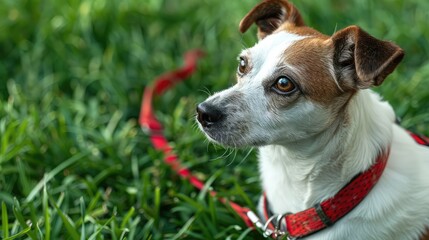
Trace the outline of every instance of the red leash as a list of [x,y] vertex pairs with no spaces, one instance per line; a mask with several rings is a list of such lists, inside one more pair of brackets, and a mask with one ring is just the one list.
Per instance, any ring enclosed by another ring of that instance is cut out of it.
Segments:
[[[162,75],[155,79],[154,86],[150,86],[146,87],[143,96],[139,119],[139,123],[143,130],[147,132],[155,149],[162,151],[164,154],[164,161],[181,177],[188,180],[193,186],[202,191],[205,183],[201,181],[196,177],[186,168],[181,165],[177,155],[174,152],[163,133],[163,128],[161,123],[156,118],[153,112],[152,101],[154,95],[160,95],[175,84],[184,80],[194,72],[196,68],[197,60],[203,56],[203,51],[195,50],[186,53],[184,57],[185,63],[183,67],[174,71]],[[242,207],[237,204],[222,197],[217,197],[221,202],[230,207],[241,217],[248,227],[253,227],[254,222],[256,225],[256,220],[252,220],[253,216],[257,218],[255,214],[248,208]],[[217,192],[213,191],[209,191],[211,196],[216,196]]]

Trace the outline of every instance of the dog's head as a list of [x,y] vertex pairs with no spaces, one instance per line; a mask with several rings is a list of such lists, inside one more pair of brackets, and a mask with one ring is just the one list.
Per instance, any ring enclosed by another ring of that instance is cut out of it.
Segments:
[[376,39],[355,25],[341,30],[330,36],[326,36],[311,28],[306,27],[298,10],[290,3],[284,0],[265,0],[250,11],[240,22],[240,31],[244,33],[254,22],[258,26],[259,42],[250,49],[246,49],[238,56],[237,83],[232,87],[215,94],[197,106],[197,119],[201,128],[209,138],[221,144],[236,147],[249,145],[254,146],[285,143],[307,138],[315,135],[326,129],[337,119],[344,117],[345,106],[357,91],[381,84],[403,58],[404,53],[399,47],[392,43]]

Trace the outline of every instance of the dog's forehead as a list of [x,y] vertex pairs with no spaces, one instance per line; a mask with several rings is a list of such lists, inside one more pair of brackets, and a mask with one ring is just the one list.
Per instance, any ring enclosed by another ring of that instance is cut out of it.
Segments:
[[277,67],[284,64],[284,55],[288,48],[295,43],[301,40],[307,38],[304,36],[284,31],[282,31],[270,35],[260,41],[254,46],[250,49],[244,50],[243,55],[249,55],[252,67],[255,71],[250,75],[256,74],[256,78],[261,80],[273,74]]
[[248,50],[251,56],[253,61],[266,61],[271,59],[273,60],[277,59],[283,55],[286,49],[295,42],[300,40],[306,38],[305,36],[295,34],[283,31],[268,36],[256,44],[255,46]]

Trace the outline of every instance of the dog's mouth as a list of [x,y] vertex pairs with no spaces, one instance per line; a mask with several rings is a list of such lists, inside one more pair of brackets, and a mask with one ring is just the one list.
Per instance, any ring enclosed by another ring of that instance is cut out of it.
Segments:
[[205,133],[209,140],[224,146],[237,148],[249,146],[260,146],[265,145],[265,142],[259,139],[250,137],[247,121],[237,118],[238,113],[231,113],[228,109],[215,106],[206,102],[198,104],[196,111],[197,112],[196,119],[199,124],[200,129]]
[[227,117],[224,110],[223,112],[220,108],[206,102],[202,103],[198,104],[196,110],[197,114],[196,118],[201,130],[205,133],[209,140],[217,143],[222,145],[231,146],[235,147],[237,145],[236,141],[233,141],[231,136],[227,133],[231,131],[224,131],[229,128],[225,123]]

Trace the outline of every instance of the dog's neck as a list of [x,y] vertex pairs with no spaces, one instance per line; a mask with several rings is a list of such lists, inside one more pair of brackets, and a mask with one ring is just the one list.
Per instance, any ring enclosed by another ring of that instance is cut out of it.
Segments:
[[369,168],[374,162],[379,152],[389,147],[392,137],[392,123],[394,119],[394,113],[390,105],[380,100],[378,95],[369,90],[364,90],[355,94],[344,109],[344,118],[339,119],[318,135],[297,142],[281,145],[271,145],[260,148],[260,163],[263,186],[269,200],[273,212],[277,214],[288,212],[296,212],[311,207],[315,204],[333,196],[348,182],[357,174]]

